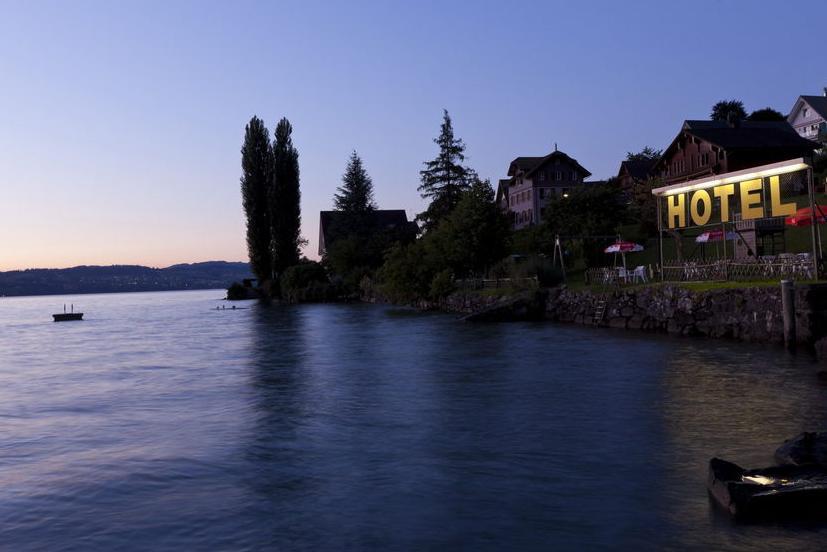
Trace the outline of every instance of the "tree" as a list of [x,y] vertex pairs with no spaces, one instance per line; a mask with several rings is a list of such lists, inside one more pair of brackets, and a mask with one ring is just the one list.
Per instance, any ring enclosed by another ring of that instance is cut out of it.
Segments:
[[280,276],[288,267],[298,264],[300,258],[299,247],[301,243],[300,230],[301,220],[298,153],[292,142],[292,126],[286,118],[282,118],[276,126],[275,137],[272,148],[273,156],[273,179],[270,198],[271,230],[273,257],[273,271]]
[[349,213],[363,213],[372,211],[376,209],[374,198],[372,181],[364,167],[361,159],[357,152],[353,151],[348,162],[345,172],[342,178],[343,185],[338,188],[334,197],[335,210]]
[[627,152],[627,161],[653,161],[659,159],[662,153],[662,150],[646,146],[641,151],[636,153]]
[[336,217],[336,227],[332,229],[332,234],[338,237],[346,237],[352,235],[363,237],[370,231],[372,213],[377,208],[374,201],[372,180],[365,169],[362,160],[354,150],[351,155],[342,179],[342,183],[334,197],[334,208],[341,213]]
[[439,147],[439,153],[435,159],[424,163],[426,168],[420,171],[421,183],[418,188],[423,198],[432,200],[427,210],[417,216],[417,220],[422,222],[426,231],[431,230],[453,210],[460,200],[463,192],[470,188],[471,184],[477,180],[477,175],[473,170],[463,165],[465,145],[461,139],[455,138],[451,119],[448,112],[444,110],[440,135],[434,141]]
[[762,109],[756,110],[749,115],[748,120],[753,121],[786,121],[786,118],[783,114],[772,108],[767,107]]
[[270,212],[268,204],[268,197],[272,176],[272,155],[268,131],[261,119],[254,115],[245,128],[244,142],[241,150],[242,162],[241,192],[247,227],[246,238],[251,269],[261,283],[270,280],[272,276],[273,259],[270,246],[271,238]]
[[732,100],[723,100],[718,102],[714,105],[710,114],[710,119],[717,121],[723,121],[727,122],[744,120],[747,116],[743,102],[734,99]]

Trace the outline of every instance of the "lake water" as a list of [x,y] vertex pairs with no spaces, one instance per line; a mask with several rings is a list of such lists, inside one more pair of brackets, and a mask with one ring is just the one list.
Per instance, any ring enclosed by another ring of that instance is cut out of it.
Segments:
[[[777,444],[803,430],[827,429],[827,388],[817,382],[817,365],[804,355],[793,357],[776,347],[669,338],[543,323],[472,325],[447,316],[372,305],[318,305],[218,310],[223,291],[204,291],[0,299],[0,547],[10,550],[139,549],[164,550],[440,550],[695,549],[699,550],[818,549],[827,541],[827,525],[747,525],[734,523],[710,504],[705,487],[707,461],[716,455],[753,467],[767,465]],[[53,324],[50,315],[67,302],[86,312],[84,322]]]

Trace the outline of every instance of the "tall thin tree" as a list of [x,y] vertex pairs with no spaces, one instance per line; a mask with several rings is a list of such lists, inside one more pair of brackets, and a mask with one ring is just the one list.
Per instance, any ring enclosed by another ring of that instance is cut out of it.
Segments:
[[298,264],[300,256],[299,247],[301,242],[300,231],[301,222],[298,153],[292,142],[292,126],[286,118],[282,118],[276,126],[272,149],[273,157],[273,182],[270,199],[273,260],[274,273],[278,276],[288,267]]
[[423,222],[425,230],[431,230],[454,209],[460,200],[464,191],[470,188],[471,184],[478,180],[476,172],[462,164],[465,159],[465,144],[461,139],[455,138],[451,119],[448,112],[444,110],[440,134],[434,141],[439,147],[439,153],[435,159],[424,163],[426,168],[420,171],[421,183],[418,188],[423,198],[432,200],[426,211],[418,215],[417,219]]
[[272,178],[272,154],[268,131],[263,121],[254,115],[245,128],[244,142],[241,149],[242,159],[241,193],[247,228],[246,238],[251,269],[261,283],[268,280],[272,277],[271,227],[268,200],[268,191]]

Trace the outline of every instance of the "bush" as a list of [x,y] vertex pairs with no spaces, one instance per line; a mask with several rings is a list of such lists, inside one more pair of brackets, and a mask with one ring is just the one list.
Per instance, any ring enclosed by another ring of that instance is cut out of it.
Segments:
[[248,288],[245,288],[242,284],[238,282],[234,282],[227,290],[227,294],[226,299],[232,301],[243,300],[248,298]]
[[326,271],[318,262],[309,261],[287,268],[280,278],[280,288],[282,297],[286,300],[293,303],[333,300],[336,296],[336,288],[329,282]]
[[446,269],[437,273],[433,278],[431,282],[429,296],[433,299],[440,299],[452,293],[456,288],[453,273],[450,269]]

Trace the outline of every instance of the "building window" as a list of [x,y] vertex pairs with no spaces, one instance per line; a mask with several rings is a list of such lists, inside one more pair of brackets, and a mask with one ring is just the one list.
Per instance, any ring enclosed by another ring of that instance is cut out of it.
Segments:
[[556,171],[555,176],[555,180],[557,181],[561,181],[562,179],[562,172],[560,171]]
[[803,109],[803,117],[805,117],[805,119],[808,115],[808,109],[809,108],[805,107]]
[[544,181],[545,179],[545,173],[544,171],[539,173],[539,181]]

